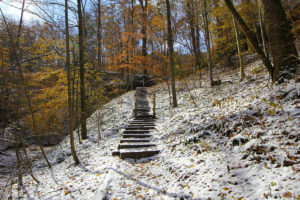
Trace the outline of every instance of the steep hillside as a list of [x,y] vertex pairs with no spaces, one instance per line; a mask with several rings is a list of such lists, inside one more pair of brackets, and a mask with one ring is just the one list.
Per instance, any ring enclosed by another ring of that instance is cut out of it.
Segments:
[[[81,144],[76,144],[78,155],[81,162],[80,166],[74,166],[70,150],[68,138],[49,152],[49,157],[53,165],[53,169],[49,170],[43,160],[34,163],[34,173],[41,183],[37,185],[27,174],[24,178],[24,189],[20,192],[21,196],[31,199],[99,199],[104,196],[108,199],[227,199],[300,199],[300,155],[300,83],[293,80],[288,83],[280,85],[270,85],[267,73],[260,67],[261,63],[257,62],[247,67],[247,80],[239,82],[238,72],[233,72],[221,75],[223,84],[211,89],[205,81],[199,88],[199,81],[188,80],[177,85],[179,107],[175,109],[169,106],[168,86],[164,83],[153,87],[149,90],[156,93],[156,103],[157,127],[153,133],[154,139],[159,145],[161,153],[154,157],[138,160],[121,160],[117,157],[111,157],[111,151],[116,150],[122,128],[132,117],[132,110],[134,106],[134,92],[130,92],[112,101],[91,116],[88,121],[88,131],[89,139]],[[101,129],[101,141],[97,143],[98,133],[97,112],[103,114]],[[17,185],[13,186],[13,198],[17,198]]]

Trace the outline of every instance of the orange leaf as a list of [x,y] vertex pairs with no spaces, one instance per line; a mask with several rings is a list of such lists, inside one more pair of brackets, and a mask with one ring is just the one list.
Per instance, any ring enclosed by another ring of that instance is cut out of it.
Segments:
[[290,192],[285,192],[283,195],[283,197],[288,198],[292,196],[292,193]]

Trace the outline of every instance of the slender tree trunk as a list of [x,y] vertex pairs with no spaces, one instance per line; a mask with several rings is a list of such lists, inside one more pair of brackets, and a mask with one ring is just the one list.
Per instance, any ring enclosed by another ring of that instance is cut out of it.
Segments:
[[85,97],[85,78],[84,59],[84,43],[83,26],[82,17],[81,4],[81,0],[77,0],[78,12],[78,18],[79,42],[79,55],[80,75],[80,93],[81,113],[80,118],[81,130],[81,134],[82,140],[88,139],[87,138],[87,134],[86,121],[87,115]]
[[101,0],[98,0],[97,5],[98,14],[97,21],[97,45],[98,43],[97,57],[98,69],[101,73],[102,69],[102,64],[101,60],[102,52],[102,29],[101,12]]
[[[255,33],[252,32],[249,28],[245,22],[236,10],[233,5],[231,1],[232,0],[224,0],[226,5],[242,29],[246,36],[249,41],[253,47],[255,51],[258,55],[264,64],[271,76],[271,77],[273,77],[273,75],[274,69],[271,63],[267,57],[265,55],[262,49],[259,47],[257,38],[256,37]],[[273,78],[272,79],[274,83],[274,81]]]
[[236,40],[238,53],[240,66],[240,81],[244,80],[245,76],[245,72],[244,67],[242,54],[241,49],[239,37],[239,32],[237,24],[234,18],[233,17],[233,21],[235,32]]
[[201,56],[200,41],[200,34],[199,23],[197,19],[196,28],[196,46],[197,54],[197,58],[196,62],[199,64],[197,64],[199,67],[199,81],[201,81],[200,79],[202,78],[201,69],[201,58],[202,54]]
[[15,147],[17,162],[18,178],[18,190],[20,190],[20,188],[23,184],[22,177],[22,168],[21,155],[19,149],[19,136],[18,138],[17,133],[16,129],[17,129],[15,126],[14,133]]
[[212,60],[210,46],[210,40],[209,25],[207,10],[207,4],[206,0],[204,0],[202,6],[202,14],[204,23],[205,35],[205,41],[207,50],[209,73],[210,84],[212,88],[213,86],[213,82],[212,65]]
[[171,84],[173,104],[173,107],[177,107],[177,103],[176,90],[174,72],[175,69],[174,56],[173,41],[173,37],[171,25],[171,13],[169,0],[166,0],[167,14],[167,21],[168,37],[167,41],[168,39],[169,56],[170,66]]
[[295,77],[297,67],[299,67],[299,63],[297,51],[294,42],[295,38],[291,31],[291,26],[288,21],[280,0],[272,0],[274,1],[266,0],[262,0],[262,6],[263,14],[269,41],[270,43],[270,49],[272,54],[274,66],[274,72],[272,77],[273,81],[277,81],[282,82],[286,79],[290,79]]
[[68,13],[68,0],[65,0],[65,19],[66,45],[66,56],[67,54],[66,61],[67,74],[68,90],[68,99],[69,117],[69,125],[70,143],[73,159],[76,165],[79,164],[79,160],[77,156],[74,143],[73,126],[73,114],[72,110],[73,110],[71,87],[71,75],[70,56],[69,37],[69,32]]
[[258,7],[259,17],[260,27],[261,35],[263,46],[264,52],[267,58],[269,59],[269,55],[267,46],[266,37],[264,29],[263,17],[262,16],[261,0],[258,0]]

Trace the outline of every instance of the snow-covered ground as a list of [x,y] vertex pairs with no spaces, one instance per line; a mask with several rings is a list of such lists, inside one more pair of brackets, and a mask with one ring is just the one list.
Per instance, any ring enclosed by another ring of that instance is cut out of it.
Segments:
[[[256,62],[247,68],[247,80],[239,82],[238,72],[222,74],[222,85],[210,89],[205,81],[200,88],[198,80],[181,81],[177,86],[179,107],[174,109],[170,106],[167,87],[165,83],[153,87],[149,90],[156,93],[156,114],[158,118],[154,139],[162,153],[154,157],[138,160],[127,159],[123,160],[111,156],[111,152],[117,149],[122,129],[132,118],[132,110],[134,106],[134,92],[127,93],[105,105],[100,112],[105,113],[102,122],[101,133],[102,139],[98,145],[97,141],[98,134],[96,113],[88,119],[88,131],[89,139],[80,144],[76,141],[76,148],[81,164],[77,166],[73,164],[68,138],[57,147],[48,152],[48,156],[53,165],[52,169],[47,168],[43,160],[34,163],[34,173],[41,183],[36,184],[29,175],[24,176],[24,186],[19,194],[26,199],[100,199],[101,195],[113,200],[158,199],[265,199],[300,199],[300,97],[300,83],[293,80],[288,83],[277,86],[270,85],[267,73],[260,67],[260,63]],[[13,188],[13,199],[17,198],[17,184]]]

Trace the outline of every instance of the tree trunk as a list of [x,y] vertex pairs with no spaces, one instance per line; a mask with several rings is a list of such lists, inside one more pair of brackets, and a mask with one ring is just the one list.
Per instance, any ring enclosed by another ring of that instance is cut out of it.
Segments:
[[195,22],[193,6],[193,0],[188,0],[187,3],[187,8],[186,12],[187,12],[188,21],[190,28],[190,33],[192,45],[193,51],[195,62],[195,72],[196,72],[199,66],[199,59],[197,55],[196,38],[195,26]]
[[235,32],[236,40],[238,53],[240,66],[240,81],[244,80],[245,76],[245,72],[244,67],[242,54],[241,49],[239,37],[238,27],[235,19],[233,17],[233,21]]
[[294,41],[295,39],[291,31],[291,27],[287,19],[283,8],[280,0],[272,0],[274,1],[266,0],[262,0],[262,6],[263,14],[269,41],[270,45],[270,49],[272,54],[274,66],[274,72],[272,77],[273,81],[283,82],[285,78],[288,79],[295,77],[296,70],[298,66],[299,61],[298,60],[298,56]]
[[78,12],[78,17],[79,23],[78,21],[79,39],[79,55],[80,75],[80,93],[81,113],[80,117],[81,131],[81,135],[83,140],[87,139],[87,134],[86,121],[87,115],[86,111],[85,94],[85,82],[84,78],[85,74],[84,63],[84,45],[83,38],[84,40],[83,31],[82,15],[81,6],[81,0],[77,0]]
[[176,87],[175,84],[174,70],[175,66],[174,59],[173,39],[173,37],[171,25],[171,13],[169,0],[166,0],[167,14],[167,23],[168,35],[167,42],[168,40],[169,53],[170,69],[171,81],[172,95],[173,103],[173,107],[177,107]]
[[199,65],[199,82],[202,76],[201,73],[201,54],[200,45],[201,47],[200,42],[200,35],[199,24],[197,21],[196,26],[196,50],[197,54],[197,58],[196,62],[198,67]]
[[71,89],[71,75],[70,56],[69,37],[69,32],[68,13],[68,0],[65,0],[65,21],[66,45],[66,63],[67,73],[68,91],[68,99],[69,117],[69,126],[70,142],[73,159],[76,165],[79,164],[79,160],[76,154],[75,146],[74,144],[73,125],[73,109]]
[[21,156],[19,148],[19,143],[20,139],[17,135],[17,130],[16,132],[17,127],[14,128],[14,132],[15,148],[17,161],[18,179],[18,189],[19,191],[22,185],[23,185],[22,174],[22,168],[23,168],[21,160]]
[[267,58],[269,59],[269,55],[267,46],[266,37],[264,29],[264,25],[262,15],[261,0],[258,0],[258,9],[259,15],[260,27],[262,42],[264,50],[264,52]]
[[145,72],[146,68],[147,61],[146,63],[147,55],[147,14],[148,0],[145,0],[145,4],[144,5],[144,0],[139,0],[140,3],[142,8],[142,27],[141,32],[143,36],[142,41],[142,48],[143,64],[143,70],[141,71]]
[[[233,5],[231,1],[232,0],[224,0],[226,5],[242,29],[246,36],[249,41],[253,47],[255,51],[258,55],[264,64],[271,76],[271,77],[273,77],[273,73],[274,70],[272,65],[268,58],[265,55],[262,49],[259,47],[257,38],[256,37],[255,33],[252,32],[249,28],[245,22],[236,10]],[[274,83],[274,81],[273,78],[272,79]]]
[[207,55],[209,71],[209,74],[210,84],[212,88],[214,84],[213,83],[212,66],[212,62],[210,46],[210,38],[209,27],[208,29],[209,24],[207,12],[207,4],[206,0],[204,0],[202,6],[202,14],[204,23],[205,35],[205,40],[207,51]]
[[97,22],[97,47],[98,45],[97,54],[97,59],[98,69],[101,73],[102,69],[102,64],[101,60],[102,52],[102,29],[101,12],[101,0],[98,0],[97,9],[98,13]]

